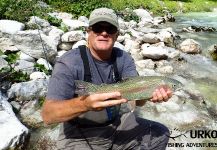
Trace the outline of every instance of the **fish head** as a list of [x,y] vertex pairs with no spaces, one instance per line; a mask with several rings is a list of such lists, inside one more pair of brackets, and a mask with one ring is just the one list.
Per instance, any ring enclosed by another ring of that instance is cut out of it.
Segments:
[[179,81],[171,78],[166,78],[164,81],[166,85],[168,85],[171,90],[176,91],[177,91],[183,88],[183,84]]

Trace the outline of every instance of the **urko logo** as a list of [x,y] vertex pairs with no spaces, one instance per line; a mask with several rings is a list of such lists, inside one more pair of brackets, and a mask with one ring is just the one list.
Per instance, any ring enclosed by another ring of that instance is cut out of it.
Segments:
[[[171,130],[169,135],[167,135],[168,137],[173,139],[174,140],[179,137],[184,136],[186,138],[190,138],[186,141],[181,138],[177,140],[181,142],[174,141],[168,142],[167,147],[176,147],[174,148],[180,147],[193,148],[191,147],[206,148],[217,148],[217,143],[211,141],[214,141],[212,140],[209,141],[209,139],[216,139],[217,137],[217,130],[198,130],[180,131],[180,130],[175,128],[175,129]],[[199,143],[198,140],[196,140],[196,142],[192,139],[201,139]],[[205,139],[207,140],[202,140]],[[190,133],[187,133],[188,132]]]
[[182,131],[176,128],[174,128],[174,129],[170,131],[169,135],[165,135],[169,137],[170,139],[171,137],[174,141],[176,137],[177,138],[183,136],[187,138],[186,135],[187,132],[190,132],[188,131]]
[[190,137],[193,138],[217,138],[217,130],[190,130]]

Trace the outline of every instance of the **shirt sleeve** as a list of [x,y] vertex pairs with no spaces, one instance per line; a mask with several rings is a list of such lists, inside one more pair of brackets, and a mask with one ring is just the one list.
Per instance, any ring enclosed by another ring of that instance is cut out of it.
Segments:
[[48,88],[48,92],[46,97],[47,99],[56,100],[61,100],[73,98],[75,89],[74,80],[73,74],[72,74],[70,70],[67,66],[67,65],[62,62],[58,61],[57,61],[54,68],[52,75],[49,81]]
[[138,72],[137,72],[135,64],[133,58],[127,53],[126,52],[123,60],[124,65],[123,63],[122,78],[124,78],[138,76]]

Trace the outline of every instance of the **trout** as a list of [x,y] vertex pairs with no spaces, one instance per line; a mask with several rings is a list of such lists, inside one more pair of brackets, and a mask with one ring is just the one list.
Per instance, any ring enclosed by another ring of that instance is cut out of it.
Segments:
[[152,98],[152,93],[153,93],[155,89],[162,87],[170,88],[173,92],[179,89],[183,86],[182,83],[174,79],[168,77],[160,76],[138,76],[136,77],[132,77],[125,79],[122,81],[112,84],[104,84],[98,85],[83,81],[77,80],[75,80],[75,83],[76,89],[75,93],[81,96],[82,95],[88,95],[96,93],[105,93],[118,91],[120,92],[122,97],[128,100],[148,100]]

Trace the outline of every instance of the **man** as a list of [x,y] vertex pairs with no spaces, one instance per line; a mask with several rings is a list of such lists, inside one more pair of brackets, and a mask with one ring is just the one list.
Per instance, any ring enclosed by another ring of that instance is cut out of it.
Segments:
[[[77,96],[76,93],[75,80],[83,80],[97,84],[107,83],[107,84],[116,82],[123,78],[137,76],[137,73],[135,65],[129,54],[117,48],[112,48],[116,40],[117,40],[119,27],[117,17],[113,10],[106,8],[99,8],[92,12],[89,19],[88,38],[88,43],[87,47],[82,47],[69,51],[57,60],[52,76],[49,83],[47,98],[43,106],[42,115],[43,119],[46,124],[58,123],[62,122],[59,139],[57,143],[58,149],[70,150],[75,149],[90,150],[119,149],[165,149],[168,139],[166,135],[168,133],[168,129],[164,126],[162,124],[139,118],[137,118],[130,112],[119,116],[120,104],[128,102],[127,100],[121,97],[121,92],[115,91],[110,93],[94,94],[83,96]],[[171,95],[170,89],[165,89],[161,88],[156,90],[153,94],[151,101],[158,102],[167,101]],[[144,105],[144,101],[136,101],[136,105]]]

